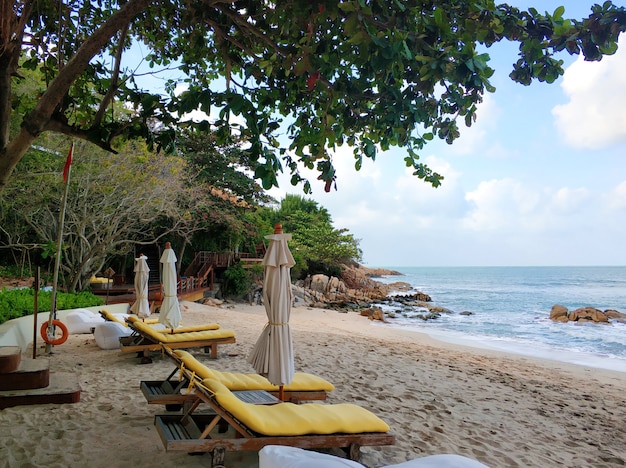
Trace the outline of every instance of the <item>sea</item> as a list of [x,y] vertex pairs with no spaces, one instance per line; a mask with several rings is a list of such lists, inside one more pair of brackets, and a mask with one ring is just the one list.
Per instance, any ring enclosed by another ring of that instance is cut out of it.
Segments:
[[[609,324],[583,323],[555,323],[548,318],[553,305],[560,304],[571,310],[588,306],[602,310],[613,309],[626,314],[626,266],[586,266],[582,267],[561,266],[557,267],[383,267],[403,274],[375,278],[383,283],[408,282],[413,289],[430,295],[433,305],[444,307],[453,312],[443,314],[437,319],[425,321],[417,316],[424,313],[424,309],[413,307],[403,309],[398,303],[379,304],[384,310],[394,312],[395,318],[390,318],[384,326],[416,330],[441,341],[559,361],[626,373],[626,324],[613,321]],[[460,312],[472,312],[466,316]]]

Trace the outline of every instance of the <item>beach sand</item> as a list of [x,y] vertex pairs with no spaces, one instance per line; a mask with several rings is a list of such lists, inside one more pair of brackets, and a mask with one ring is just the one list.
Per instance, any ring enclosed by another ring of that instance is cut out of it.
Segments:
[[[386,421],[397,438],[394,446],[362,448],[362,463],[369,467],[378,467],[433,454],[454,453],[473,458],[491,467],[617,467],[626,465],[626,374],[452,345],[432,340],[425,335],[384,326],[355,314],[296,306],[291,317],[296,370],[320,375],[336,385],[326,403],[352,402],[367,408]],[[82,389],[80,402],[74,404],[21,406],[0,410],[0,465],[12,467],[77,467],[210,466],[210,455],[189,455],[182,453],[166,453],[154,426],[154,415],[166,412],[162,406],[148,405],[139,389],[140,380],[164,380],[175,367],[169,359],[155,355],[154,363],[141,365],[135,354],[99,349],[91,335],[71,335],[65,344],[55,347],[52,355],[41,354],[37,359],[49,359],[52,372],[71,371],[77,375]],[[244,304],[224,305],[219,308],[183,302],[183,323],[187,325],[216,321],[237,333],[237,343],[218,347],[219,359],[211,360],[199,349],[191,350],[197,358],[220,370],[254,372],[246,359],[267,319],[263,307]],[[257,453],[226,454],[227,467],[253,467],[258,465]],[[30,358],[32,348],[23,354]]]

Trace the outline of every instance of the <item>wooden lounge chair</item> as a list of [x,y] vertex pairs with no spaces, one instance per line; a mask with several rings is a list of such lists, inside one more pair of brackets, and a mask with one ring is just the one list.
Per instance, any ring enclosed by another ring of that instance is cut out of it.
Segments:
[[122,352],[136,352],[141,354],[143,358],[142,362],[149,362],[149,352],[163,349],[161,344],[166,344],[173,349],[184,349],[198,347],[203,347],[206,352],[211,352],[211,358],[217,358],[217,346],[221,344],[235,343],[235,334],[232,330],[214,329],[201,331],[179,332],[172,333],[170,329],[159,330],[141,321],[128,322],[128,326],[135,332],[130,337],[120,337],[120,343]]
[[[164,352],[174,360],[177,366],[165,380],[155,381],[140,381],[140,388],[149,404],[164,404],[168,410],[177,410],[194,402],[198,397],[192,392],[188,392],[187,389],[193,379],[203,380],[208,377],[221,382],[232,391],[264,390],[276,396],[280,393],[278,386],[273,385],[263,376],[256,374],[250,374],[223,372],[207,367],[188,352],[183,350],[173,350],[163,344]],[[284,399],[294,403],[306,400],[325,400],[328,392],[334,389],[333,384],[320,377],[311,374],[296,372],[291,383],[283,387]]]
[[[155,415],[155,426],[167,451],[182,451],[190,453],[210,452],[212,456],[212,467],[223,467],[225,451],[236,451],[259,450],[267,445],[285,445],[303,448],[342,448],[351,459],[358,461],[360,457],[360,446],[393,445],[394,439],[387,424],[368,410],[353,404],[337,404],[329,405],[312,403],[306,404],[280,403],[272,405],[259,405],[242,401],[222,383],[212,379],[206,379],[194,386],[194,390],[199,398],[184,414]],[[201,402],[206,403],[215,414],[193,414]]]

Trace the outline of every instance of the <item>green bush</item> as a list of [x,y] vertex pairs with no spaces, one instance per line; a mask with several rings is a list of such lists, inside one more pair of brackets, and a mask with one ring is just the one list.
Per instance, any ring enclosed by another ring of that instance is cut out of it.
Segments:
[[240,263],[236,263],[236,264],[228,268],[224,273],[225,282],[224,283],[223,293],[225,297],[233,297],[231,296],[239,297],[249,292],[253,285],[252,275],[245,270]]
[[[34,314],[34,290],[29,288],[22,289],[3,289],[0,293],[0,324],[9,320]],[[57,310],[63,310],[102,305],[104,301],[100,297],[96,296],[89,292],[84,292],[73,294],[57,292]],[[51,308],[52,292],[39,291],[38,308],[39,312],[49,312]]]

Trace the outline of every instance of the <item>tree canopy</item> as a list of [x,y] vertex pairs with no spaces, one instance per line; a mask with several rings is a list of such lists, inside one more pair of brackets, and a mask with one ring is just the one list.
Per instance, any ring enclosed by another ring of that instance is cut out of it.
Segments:
[[[303,183],[306,193],[312,186],[300,174],[300,168],[316,169],[326,191],[332,188],[335,178],[331,151],[339,145],[353,146],[356,170],[363,161],[392,146],[406,148],[406,164],[416,176],[436,186],[442,179],[419,160],[419,150],[435,136],[451,143],[459,136],[457,120],[471,126],[484,93],[491,91],[489,58],[480,47],[506,40],[519,43],[519,55],[509,76],[524,85],[536,80],[551,82],[563,73],[562,62],[554,57],[561,50],[595,61],[616,51],[618,36],[626,27],[626,10],[609,2],[593,6],[587,19],[566,19],[562,6],[553,12],[525,11],[489,0],[413,0],[405,1],[373,0],[300,0],[270,2],[250,0],[149,0],[105,1],[2,0],[0,8],[0,191],[5,187],[17,163],[43,132],[56,132],[85,140],[109,151],[116,151],[118,137],[145,139],[149,145],[174,151],[182,116],[197,109],[211,115],[211,121],[188,122],[184,125],[202,131],[212,127],[225,140],[234,133],[246,142],[247,158],[266,189],[277,183],[276,171],[289,170],[293,184]],[[165,94],[142,88],[136,68],[124,66],[123,58],[135,42],[148,46],[147,62],[156,70],[176,66],[183,79],[168,81]],[[13,91],[25,68],[39,73],[39,88],[24,95]],[[120,103],[133,112],[119,112]],[[10,124],[19,120],[19,129]]]
[[[184,200],[192,196],[186,187],[182,161],[178,158],[166,157],[147,151],[144,144],[126,144],[116,156],[98,149],[87,151],[88,143],[79,141],[75,149],[65,214],[64,242],[60,267],[63,284],[68,291],[82,290],[89,285],[90,276],[101,271],[112,255],[132,254],[134,245],[152,243],[173,232],[179,235],[189,229],[190,220],[186,213]],[[56,250],[63,179],[53,166],[65,158],[43,148],[31,152],[23,159],[10,184],[0,198],[0,250],[4,252],[32,252],[35,259],[42,255],[52,261]]]
[[293,276],[298,277],[309,274],[322,273],[339,276],[343,265],[355,263],[362,260],[362,252],[359,246],[359,242],[346,228],[335,228],[330,214],[325,208],[318,205],[316,201],[296,195],[286,195],[278,208],[263,208],[259,210],[261,218],[267,219],[270,226],[281,223],[284,231],[293,235],[289,245],[296,261],[296,265],[293,269]]

